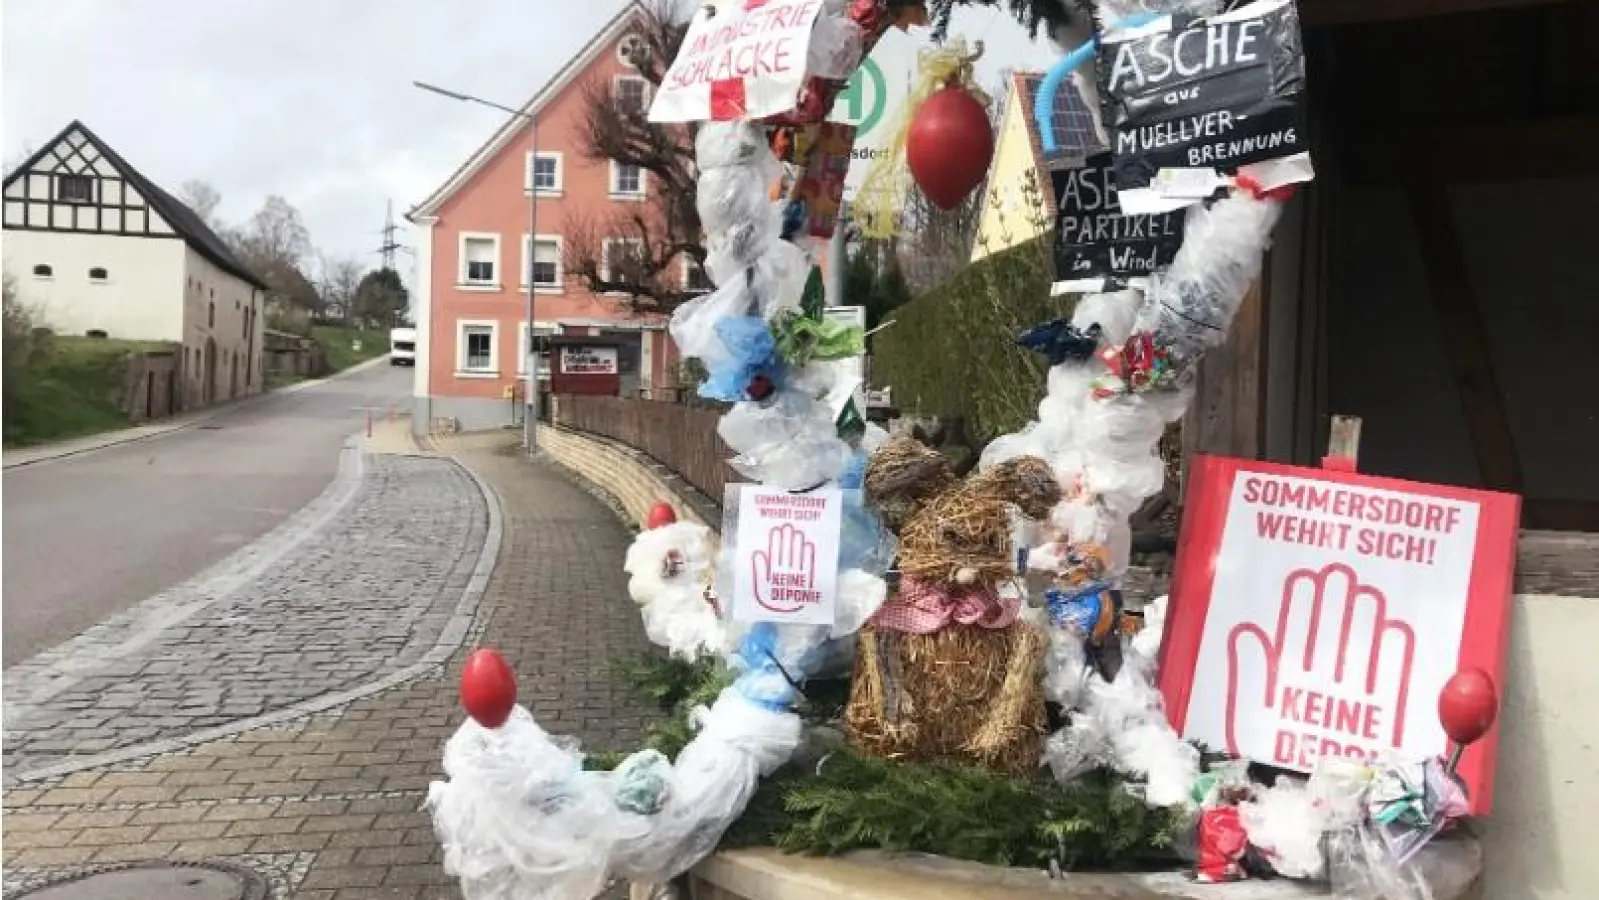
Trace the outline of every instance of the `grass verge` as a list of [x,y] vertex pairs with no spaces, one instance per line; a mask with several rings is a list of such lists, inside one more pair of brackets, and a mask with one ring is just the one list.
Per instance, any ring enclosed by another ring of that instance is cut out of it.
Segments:
[[311,328],[313,339],[321,346],[326,357],[330,374],[346,369],[389,352],[389,332],[384,329],[365,329],[350,327],[316,325]]

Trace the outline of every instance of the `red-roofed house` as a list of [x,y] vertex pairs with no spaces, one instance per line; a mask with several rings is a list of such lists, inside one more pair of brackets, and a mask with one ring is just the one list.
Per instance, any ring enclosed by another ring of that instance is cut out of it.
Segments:
[[[510,425],[519,414],[513,395],[525,376],[532,343],[524,309],[529,264],[528,191],[536,189],[537,234],[531,243],[536,302],[533,334],[595,336],[616,346],[623,394],[650,396],[670,380],[677,359],[662,316],[633,316],[622,297],[592,294],[578,278],[563,272],[564,234],[570,214],[598,224],[611,221],[617,212],[651,201],[652,176],[636,167],[587,160],[577,138],[585,115],[585,85],[595,79],[609,80],[620,99],[647,104],[650,85],[627,63],[625,48],[643,13],[631,3],[609,23],[497,132],[406,217],[414,224],[418,260],[415,308],[418,334],[413,419],[415,429],[425,430],[437,419],[451,419],[464,431]],[[607,255],[626,248],[626,238],[605,238]],[[540,354],[538,371],[548,378],[548,354]],[[531,123],[525,116],[537,117],[537,145]]]

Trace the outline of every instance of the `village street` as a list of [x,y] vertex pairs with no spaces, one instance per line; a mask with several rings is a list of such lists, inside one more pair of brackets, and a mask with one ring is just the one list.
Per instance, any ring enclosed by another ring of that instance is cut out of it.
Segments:
[[[610,509],[556,471],[521,457],[510,432],[455,438],[418,448],[406,420],[378,421],[373,439],[363,437],[364,410],[404,394],[404,377],[385,366],[236,409],[192,429],[5,473],[7,649],[14,621],[23,633],[4,673],[5,893],[130,862],[220,860],[263,880],[268,896],[334,899],[457,897],[421,803],[439,770],[443,744],[462,720],[453,679],[464,651],[484,641],[501,649],[517,669],[526,702],[549,729],[578,735],[596,749],[629,747],[638,741],[643,712],[607,672],[612,658],[647,646],[620,569],[628,534]],[[75,587],[57,588],[51,572]]]

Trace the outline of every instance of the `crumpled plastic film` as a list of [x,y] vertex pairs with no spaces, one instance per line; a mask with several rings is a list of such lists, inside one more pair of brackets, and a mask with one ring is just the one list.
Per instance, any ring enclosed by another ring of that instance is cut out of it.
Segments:
[[1224,4],[1221,0],[1101,0],[1094,4],[1103,22],[1108,26],[1118,21],[1147,13],[1162,14],[1183,13],[1199,16],[1212,15],[1220,11]]
[[716,330],[717,323],[727,317],[743,315],[752,308],[754,298],[746,285],[736,283],[724,285],[711,292],[694,297],[674,311],[667,329],[683,357],[701,359],[709,368],[732,360],[731,354]]
[[788,758],[800,741],[801,721],[795,713],[765,708],[727,687],[712,706],[698,715],[699,733],[676,757],[662,807],[648,819],[648,829],[617,841],[612,858],[612,873],[648,883],[665,883],[712,852],[728,826],[742,813],[760,777],[773,771]]
[[672,655],[691,661],[705,655],[722,655],[728,648],[725,624],[705,597],[704,588],[715,568],[715,547],[709,528],[692,522],[681,522],[640,532],[629,547],[623,568],[630,575],[629,594],[639,604],[647,636],[652,642],[667,649]]
[[1326,870],[1322,837],[1329,824],[1330,809],[1316,800],[1302,781],[1281,776],[1271,788],[1256,793],[1253,799],[1240,804],[1240,818],[1251,845],[1257,848],[1276,872],[1289,878],[1320,879]]
[[582,754],[551,739],[519,705],[501,728],[489,730],[468,719],[446,744],[443,763],[448,781],[433,781],[426,802],[445,853],[444,871],[459,878],[466,900],[563,900],[591,897],[604,887],[611,844],[624,829],[606,781],[582,770]]
[[807,71],[812,77],[835,80],[847,80],[859,66],[862,57],[863,35],[860,27],[849,18],[850,0],[825,0],[824,7],[812,29],[807,58]]
[[1206,207],[1191,208],[1186,220],[1184,242],[1168,272],[1155,278],[1134,326],[1135,333],[1153,334],[1155,347],[1169,353],[1179,384],[1192,379],[1195,367],[1206,351],[1221,344],[1247,291],[1259,275],[1268,239],[1282,209],[1279,200],[1258,200],[1236,192]]
[[796,392],[784,391],[767,404],[739,403],[719,421],[718,433],[726,444],[740,455],[730,463],[742,474],[763,483],[794,491],[810,489],[835,480],[846,468],[852,454],[848,445],[837,436],[834,414],[824,403]]

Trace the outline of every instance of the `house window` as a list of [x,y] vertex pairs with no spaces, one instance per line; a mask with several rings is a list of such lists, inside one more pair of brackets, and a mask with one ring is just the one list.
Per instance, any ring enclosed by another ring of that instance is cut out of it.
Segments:
[[645,257],[643,240],[636,238],[605,238],[603,248],[603,264],[602,279],[608,281],[642,281],[644,275],[643,268]]
[[682,258],[685,272],[684,281],[684,290],[702,293],[714,290],[715,286],[705,271],[703,266],[691,257],[685,254]]
[[464,323],[460,324],[460,371],[475,373],[492,373],[496,371],[495,362],[495,326],[491,323]]
[[213,328],[215,327],[215,304],[214,303],[208,303],[208,327]]
[[[532,261],[532,271],[535,287],[542,289],[558,289],[562,287],[563,275],[561,263],[561,244],[559,236],[539,235],[534,245],[534,253]],[[526,285],[527,263],[527,236],[524,235],[523,257],[524,263],[522,285]]]
[[58,201],[80,203],[93,203],[94,179],[89,175],[56,174],[55,179],[55,197]]
[[46,264],[40,264],[34,266],[32,271],[34,276],[43,278],[47,278],[53,276],[53,270],[51,266]]
[[550,361],[548,345],[543,341],[556,333],[556,326],[542,324],[537,326],[533,335],[530,335],[527,322],[520,323],[519,338],[521,350],[518,361],[518,375],[526,375],[528,359],[536,355],[537,359],[536,376],[541,379],[548,379],[550,372]]
[[538,192],[553,194],[561,192],[563,184],[562,153],[551,151],[529,155],[530,176],[529,181]]
[[491,285],[496,284],[498,253],[498,238],[490,235],[462,237],[462,255],[463,259],[462,282],[471,285]]
[[617,197],[642,197],[644,193],[644,175],[642,170],[639,166],[618,163],[613,161],[610,166],[611,176],[611,195]]
[[100,267],[93,267],[88,270],[88,276],[91,281],[105,281],[108,277],[108,272],[106,268]]
[[618,76],[614,83],[614,98],[619,111],[628,114],[642,114],[646,109],[648,104],[649,84],[645,79],[634,76]]

